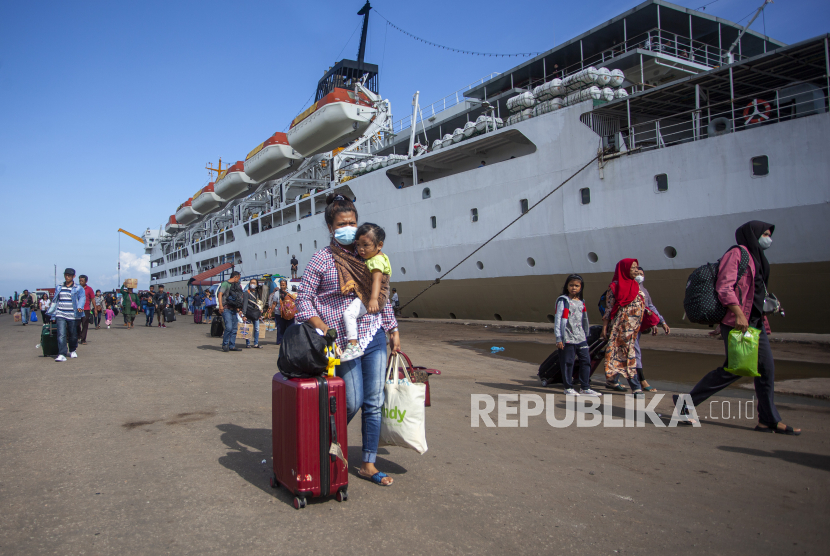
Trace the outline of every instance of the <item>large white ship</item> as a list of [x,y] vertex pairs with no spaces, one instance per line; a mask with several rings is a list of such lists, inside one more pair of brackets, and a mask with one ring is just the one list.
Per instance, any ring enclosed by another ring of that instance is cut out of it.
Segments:
[[[593,320],[599,319],[594,300],[605,290],[618,259],[634,256],[647,271],[647,287],[669,324],[684,324],[682,302],[686,279],[695,267],[718,258],[734,243],[734,229],[750,219],[775,223],[771,287],[786,308],[787,318],[773,321],[775,330],[830,332],[819,301],[830,280],[830,172],[829,53],[827,35],[788,45],[713,16],[657,0],[649,1],[504,73],[495,74],[425,107],[414,97],[412,115],[394,122],[390,103],[379,96],[376,65],[343,59],[321,78],[314,105],[296,118],[287,134],[276,133],[178,208],[164,227],[144,232],[146,252],[151,254],[151,282],[179,292],[233,266],[244,275],[289,274],[292,254],[303,268],[310,257],[331,240],[323,218],[326,194],[336,191],[356,200],[360,222],[376,222],[388,232],[384,248],[393,264],[393,280],[403,305],[441,276],[441,282],[403,308],[403,316],[548,322],[566,274],[582,273]],[[452,268],[524,212],[524,216],[446,276]]]

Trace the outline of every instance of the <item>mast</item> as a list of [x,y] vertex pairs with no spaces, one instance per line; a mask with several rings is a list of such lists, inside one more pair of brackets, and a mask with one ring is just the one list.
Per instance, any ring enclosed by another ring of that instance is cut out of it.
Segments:
[[367,37],[369,17],[369,13],[371,9],[371,6],[368,0],[367,0],[365,4],[357,14],[358,15],[363,15],[364,17],[360,42],[357,61],[359,69],[362,71]]

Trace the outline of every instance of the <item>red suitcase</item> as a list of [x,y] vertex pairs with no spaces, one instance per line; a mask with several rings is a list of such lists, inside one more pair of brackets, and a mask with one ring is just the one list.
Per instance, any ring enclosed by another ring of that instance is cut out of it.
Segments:
[[202,310],[200,309],[195,309],[193,314],[194,318],[194,323],[198,324],[202,322]]
[[[270,485],[277,489],[281,484],[295,495],[293,504],[296,509],[305,508],[307,498],[334,495],[341,502],[348,498],[347,425],[345,383],[340,377],[295,378],[289,379],[278,373],[273,377],[272,386],[273,472]],[[338,443],[343,453],[343,459],[329,453],[330,448]]]

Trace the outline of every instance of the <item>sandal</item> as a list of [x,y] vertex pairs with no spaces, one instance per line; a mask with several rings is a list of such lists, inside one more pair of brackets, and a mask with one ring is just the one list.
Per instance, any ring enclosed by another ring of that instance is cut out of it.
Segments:
[[605,386],[609,389],[616,391],[623,392],[627,391],[627,388],[618,383],[610,383],[606,382]]
[[646,392],[656,392],[657,390],[655,387],[651,386],[644,386],[646,387],[642,387],[642,390]]
[[[785,425],[784,429],[777,428],[779,423],[772,425],[765,423],[761,423],[755,427],[755,430],[761,432],[768,432],[787,435],[798,436],[801,434],[801,431],[795,431],[792,426]],[[761,430],[762,425],[768,430]]]
[[[686,418],[678,421],[678,423],[692,426],[698,423],[698,421],[694,419],[689,417],[689,411],[687,406],[685,402],[679,412],[680,416]],[[675,407],[676,407],[680,395],[673,395],[672,400]]]
[[384,473],[379,471],[373,475],[369,475],[363,472],[362,468],[358,468],[358,475],[379,485],[384,486],[391,486],[392,482],[388,483],[383,483],[383,479],[389,477]]

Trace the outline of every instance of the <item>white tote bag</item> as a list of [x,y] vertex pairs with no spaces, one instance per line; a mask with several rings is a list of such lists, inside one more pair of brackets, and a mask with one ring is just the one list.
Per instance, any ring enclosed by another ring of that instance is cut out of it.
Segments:
[[[394,352],[390,358],[386,373],[386,377],[384,389],[385,399],[382,409],[380,439],[380,445],[393,445],[412,449],[423,455],[427,450],[427,445],[425,431],[425,404],[426,384],[412,383],[402,356]],[[398,369],[403,371],[405,378],[399,379]]]

